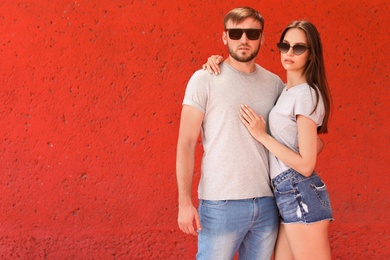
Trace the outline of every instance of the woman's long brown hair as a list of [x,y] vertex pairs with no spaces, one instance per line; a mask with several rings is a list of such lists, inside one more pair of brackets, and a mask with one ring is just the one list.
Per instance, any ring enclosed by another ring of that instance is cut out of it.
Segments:
[[316,105],[313,111],[313,113],[316,109],[319,101],[319,94],[322,98],[324,103],[325,110],[325,114],[322,125],[316,129],[318,133],[328,133],[328,122],[330,114],[331,101],[331,97],[326,75],[325,70],[323,54],[322,45],[319,33],[315,26],[311,22],[305,21],[294,21],[288,25],[283,32],[280,39],[280,42],[283,42],[285,35],[287,31],[293,28],[297,28],[303,30],[306,34],[308,45],[310,53],[309,58],[306,64],[303,72],[305,76],[307,82],[309,86],[315,90],[317,101]]

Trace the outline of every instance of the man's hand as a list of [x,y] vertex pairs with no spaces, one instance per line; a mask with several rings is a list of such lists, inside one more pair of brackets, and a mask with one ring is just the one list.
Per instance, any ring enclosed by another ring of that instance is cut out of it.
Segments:
[[197,235],[197,231],[201,231],[201,226],[200,219],[199,215],[196,209],[193,205],[188,205],[186,206],[179,206],[178,223],[180,230],[187,234]]

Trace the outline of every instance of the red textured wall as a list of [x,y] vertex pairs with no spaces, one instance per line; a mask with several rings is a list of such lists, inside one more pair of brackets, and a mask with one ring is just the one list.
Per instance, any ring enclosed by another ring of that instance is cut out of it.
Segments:
[[[329,231],[334,259],[385,259],[390,257],[390,233],[388,149],[389,145],[389,35],[386,31],[390,23],[388,1],[371,0],[341,1],[176,1],[166,0],[124,1],[9,0],[0,2],[0,104],[0,257],[6,259],[193,259],[196,251],[196,238],[184,235],[176,228],[177,198],[175,171],[175,154],[181,104],[186,84],[193,72],[198,69],[210,54],[226,54],[221,38],[222,20],[226,12],[245,3],[259,9],[266,19],[266,40],[259,57],[259,63],[285,78],[275,46],[282,29],[292,20],[306,18],[315,23],[321,32],[325,50],[327,70],[334,100],[334,108],[329,134],[324,136],[325,148],[319,159],[317,169],[328,184],[336,218]],[[199,177],[199,163],[196,172]]]

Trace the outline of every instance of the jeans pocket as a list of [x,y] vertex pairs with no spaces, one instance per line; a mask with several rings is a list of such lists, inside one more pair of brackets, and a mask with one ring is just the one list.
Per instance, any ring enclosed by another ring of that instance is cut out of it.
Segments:
[[227,204],[227,200],[202,200],[201,203],[204,206],[215,207],[222,206],[226,204]]

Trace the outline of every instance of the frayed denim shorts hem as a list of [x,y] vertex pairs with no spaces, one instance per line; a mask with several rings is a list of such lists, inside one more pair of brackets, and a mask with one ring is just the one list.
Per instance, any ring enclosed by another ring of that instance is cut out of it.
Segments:
[[310,222],[308,222],[310,223],[301,221],[297,222],[289,222],[287,223],[282,220],[281,219],[281,224],[287,225],[294,224],[300,224],[309,225],[321,222],[328,221],[330,222],[334,220],[333,218],[327,218],[329,219],[324,219],[316,221]]
[[281,220],[283,224],[308,224],[328,220],[333,221],[332,211],[329,196],[325,184],[318,175],[314,171],[310,177],[304,176],[293,169],[289,169],[272,179],[271,181],[275,198],[280,214]]

